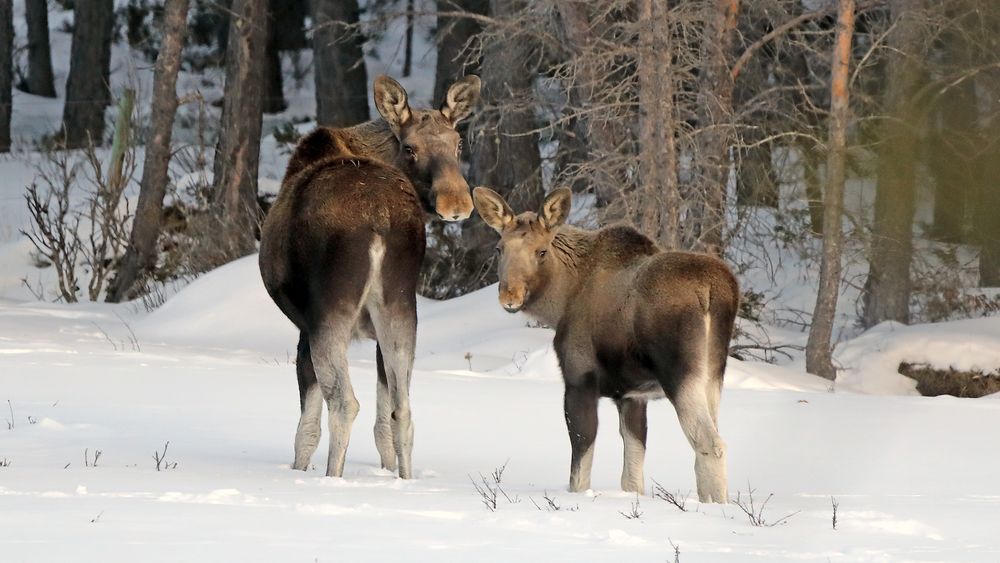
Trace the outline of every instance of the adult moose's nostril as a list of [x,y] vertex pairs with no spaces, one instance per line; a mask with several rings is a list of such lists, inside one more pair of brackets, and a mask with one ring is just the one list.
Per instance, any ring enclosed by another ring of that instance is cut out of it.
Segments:
[[459,214],[456,214],[452,215],[452,217],[453,220],[457,220],[461,218],[461,215]]

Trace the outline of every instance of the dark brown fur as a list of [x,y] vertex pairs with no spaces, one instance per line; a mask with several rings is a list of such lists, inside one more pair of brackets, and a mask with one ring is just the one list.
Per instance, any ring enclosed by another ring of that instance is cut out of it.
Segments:
[[[319,442],[322,405],[325,400],[329,414],[330,446],[326,475],[342,476],[349,431],[359,408],[348,374],[346,351],[351,337],[369,337],[377,339],[378,391],[375,436],[383,467],[398,471],[403,478],[411,477],[412,424],[410,418],[409,389],[416,335],[416,286],[425,247],[423,200],[430,209],[445,210],[450,220],[465,218],[472,209],[467,185],[459,173],[456,179],[458,136],[453,126],[472,109],[479,92],[479,78],[467,77],[452,87],[441,110],[410,110],[405,90],[386,76],[375,81],[375,102],[384,119],[342,129],[319,128],[301,139],[291,157],[280,191],[262,227],[259,263],[264,286],[277,305],[300,331],[297,362],[301,415],[295,443],[294,469],[306,469]],[[427,193],[424,199],[417,194],[421,186]]]

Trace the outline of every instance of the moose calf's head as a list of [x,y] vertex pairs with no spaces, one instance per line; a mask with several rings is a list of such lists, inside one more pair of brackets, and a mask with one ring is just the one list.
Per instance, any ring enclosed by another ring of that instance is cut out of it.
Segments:
[[377,110],[390,127],[399,144],[396,164],[427,197],[435,212],[445,221],[460,221],[469,217],[473,209],[473,203],[469,193],[469,187],[460,170],[461,137],[456,130],[456,124],[470,114],[479,98],[481,82],[477,76],[466,76],[452,85],[447,92],[446,98],[438,110],[414,110],[409,107],[407,93],[401,85],[390,77],[382,75],[375,79],[374,97]]
[[501,196],[489,188],[477,187],[473,192],[476,208],[484,221],[502,236],[496,247],[499,260],[499,298],[501,306],[509,312],[514,313],[529,305],[542,291],[552,275],[549,254],[557,230],[565,221],[571,208],[571,192],[564,188],[554,190],[546,198],[539,213],[527,212],[516,215]]

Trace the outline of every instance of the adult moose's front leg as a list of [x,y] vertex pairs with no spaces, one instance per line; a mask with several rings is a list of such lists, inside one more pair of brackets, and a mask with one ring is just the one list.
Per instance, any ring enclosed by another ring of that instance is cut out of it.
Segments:
[[638,399],[623,399],[616,401],[619,413],[620,433],[622,437],[624,446],[624,456],[621,486],[623,490],[629,492],[644,493],[644,479],[643,466],[646,447],[647,429],[647,401]]
[[324,326],[310,335],[310,349],[317,380],[328,406],[329,449],[326,475],[332,477],[342,477],[352,427],[359,410],[359,404],[353,391],[348,372],[347,347],[351,333],[351,323],[341,321],[329,324]]
[[590,488],[594,444],[596,437],[598,424],[597,415],[597,407],[599,396],[597,386],[591,383],[579,384],[571,384],[567,382],[564,399],[564,412],[572,450],[569,488],[570,492],[581,492]]

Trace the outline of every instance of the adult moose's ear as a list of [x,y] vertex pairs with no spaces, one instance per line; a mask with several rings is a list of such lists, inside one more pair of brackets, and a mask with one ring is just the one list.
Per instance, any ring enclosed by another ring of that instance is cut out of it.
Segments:
[[453,127],[460,121],[468,116],[474,108],[480,97],[481,81],[478,76],[468,75],[453,84],[448,90],[440,109],[441,113],[450,121]]
[[374,99],[376,108],[385,121],[389,124],[394,134],[398,137],[401,129],[410,119],[412,115],[408,102],[408,96],[406,90],[396,81],[387,75],[379,75],[374,82]]
[[547,229],[551,230],[563,224],[568,217],[571,207],[572,192],[566,188],[559,188],[549,193],[542,206],[542,210],[540,214],[542,223]]
[[484,221],[491,227],[498,232],[502,232],[505,227],[514,219],[514,214],[502,196],[490,189],[485,187],[476,187],[473,191],[473,197],[476,209]]

